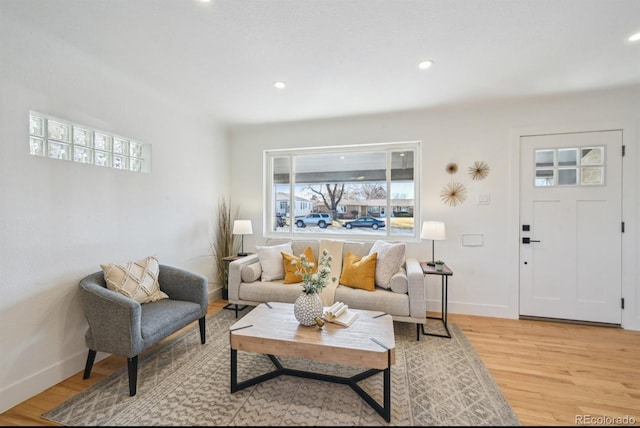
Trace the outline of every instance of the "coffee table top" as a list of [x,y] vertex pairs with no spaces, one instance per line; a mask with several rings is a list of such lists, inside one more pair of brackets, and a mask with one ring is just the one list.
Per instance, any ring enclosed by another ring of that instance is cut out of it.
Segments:
[[358,313],[358,318],[348,327],[326,322],[322,330],[315,326],[301,326],[294,316],[293,304],[276,302],[270,302],[267,304],[260,304],[230,327],[230,344],[232,349],[281,356],[287,356],[368,368],[386,369],[389,365],[387,350],[391,350],[391,364],[395,363],[395,341],[392,317],[384,312],[349,309]]

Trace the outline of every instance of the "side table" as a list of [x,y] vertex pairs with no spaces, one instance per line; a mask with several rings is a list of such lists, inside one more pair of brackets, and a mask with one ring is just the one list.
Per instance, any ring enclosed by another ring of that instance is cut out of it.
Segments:
[[[224,277],[226,282],[223,285],[223,292],[228,290],[228,284],[229,264],[234,261],[247,256],[254,253],[248,253],[244,255],[238,255],[228,256],[223,258],[225,273]],[[239,308],[239,305],[235,304],[228,303],[223,309],[231,310],[235,310],[235,315],[237,319],[238,312],[244,310],[247,306],[246,304]],[[228,295],[226,297],[228,300]]]
[[442,271],[437,271],[434,266],[430,266],[425,262],[420,262],[421,267],[424,275],[439,275],[441,279],[442,296],[441,301],[441,317],[433,317],[427,316],[428,319],[434,319],[442,321],[446,334],[427,333],[423,323],[422,327],[422,334],[428,336],[442,337],[451,339],[451,335],[447,325],[448,302],[448,278],[453,275],[452,270],[445,264],[443,267]]

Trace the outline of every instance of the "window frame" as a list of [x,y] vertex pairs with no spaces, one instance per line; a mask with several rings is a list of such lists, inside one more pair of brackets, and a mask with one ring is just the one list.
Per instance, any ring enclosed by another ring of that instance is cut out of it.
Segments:
[[[359,144],[339,146],[325,146],[306,148],[274,149],[263,151],[263,174],[264,178],[263,201],[263,236],[270,238],[297,239],[325,238],[348,239],[363,241],[384,240],[404,242],[420,242],[420,228],[422,216],[421,194],[422,172],[421,168],[422,152],[422,140],[413,141]],[[350,155],[373,152],[385,152],[385,187],[386,203],[384,207],[385,219],[385,227],[380,228],[373,233],[363,233],[356,228],[350,229],[344,228],[339,225],[331,226],[335,229],[340,227],[339,232],[332,231],[330,227],[325,229],[320,233],[312,233],[296,232],[296,226],[290,223],[289,230],[283,231],[276,230],[276,216],[274,211],[280,202],[277,198],[276,184],[274,178],[274,158],[288,158],[289,168],[288,199],[290,222],[295,219],[296,182],[295,161],[295,156],[318,155]],[[413,191],[413,230],[410,234],[392,233],[391,221],[392,217],[386,214],[392,213],[393,209],[391,189],[395,181],[391,181],[392,161],[392,154],[396,152],[409,152],[413,152],[413,173],[412,177]]]

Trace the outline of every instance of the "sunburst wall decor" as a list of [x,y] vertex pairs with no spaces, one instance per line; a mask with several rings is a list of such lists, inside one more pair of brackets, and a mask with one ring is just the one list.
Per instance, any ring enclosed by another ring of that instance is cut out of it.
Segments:
[[476,161],[473,166],[469,167],[469,174],[473,180],[478,181],[482,180],[488,176],[490,169],[489,165],[483,161]]
[[440,193],[441,200],[446,204],[450,206],[456,206],[463,203],[466,199],[467,191],[466,187],[462,183],[456,182],[450,182],[449,184],[445,185],[442,189]]
[[446,172],[452,175],[458,172],[458,166],[456,163],[452,162],[446,165]]

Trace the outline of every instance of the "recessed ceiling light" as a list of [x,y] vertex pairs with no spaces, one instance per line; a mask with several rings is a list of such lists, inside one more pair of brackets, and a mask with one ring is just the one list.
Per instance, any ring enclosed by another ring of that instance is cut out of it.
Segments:
[[634,34],[628,38],[628,41],[632,42],[639,41],[640,39],[640,32],[635,34]]
[[278,89],[282,89],[286,87],[286,84],[284,82],[280,81],[277,81],[273,83],[274,87]]
[[433,65],[433,61],[431,60],[427,60],[423,61],[418,64],[418,68],[422,70],[425,70],[429,68]]

